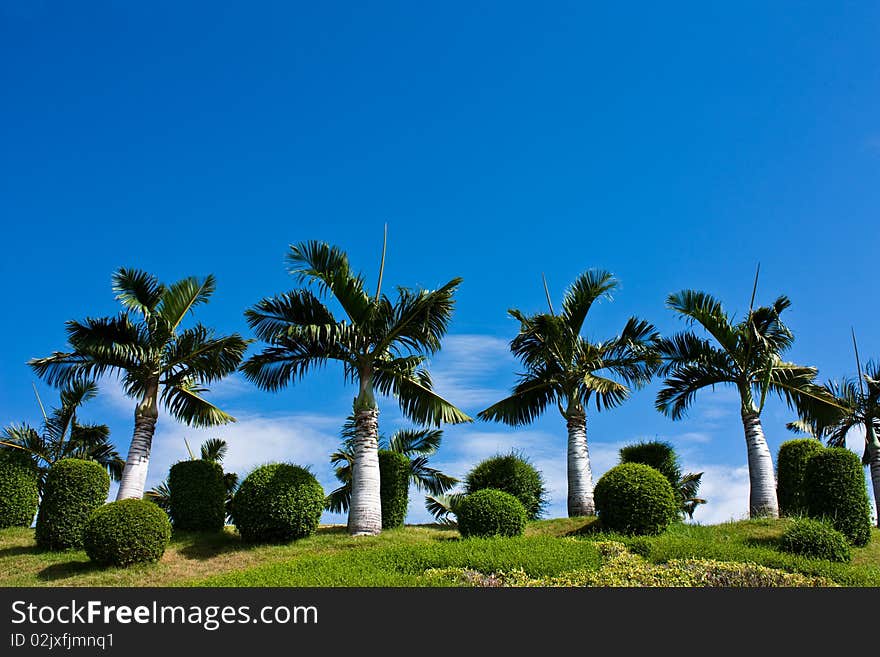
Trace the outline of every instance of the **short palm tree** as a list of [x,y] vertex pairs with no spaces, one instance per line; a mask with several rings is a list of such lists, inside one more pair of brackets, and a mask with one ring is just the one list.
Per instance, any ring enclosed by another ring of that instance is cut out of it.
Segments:
[[203,398],[206,386],[235,371],[243,358],[248,342],[239,335],[215,336],[213,331],[200,324],[182,330],[181,324],[194,307],[208,302],[215,289],[214,277],[210,275],[201,280],[193,277],[183,279],[169,286],[163,285],[153,276],[138,270],[121,268],[113,275],[113,288],[124,309],[118,316],[67,322],[68,350],[28,361],[35,372],[52,385],[66,385],[73,381],[96,378],[106,374],[114,374],[121,377],[126,395],[136,400],[133,437],[121,480],[117,499],[143,497],[151,449],[160,403],[176,419],[192,426],[210,426],[231,422],[235,419]]
[[376,393],[395,396],[405,417],[421,425],[439,426],[441,422],[452,423],[471,421],[468,416],[434,391],[429,373],[423,366],[427,355],[439,351],[454,309],[453,295],[461,280],[457,278],[432,291],[398,288],[394,301],[381,292],[382,266],[375,296],[367,293],[363,276],[352,271],[346,254],[335,246],[313,241],[291,246],[287,258],[290,272],[300,282],[315,286],[318,294],[332,294],[346,317],[339,320],[309,287],[263,299],[245,313],[248,322],[259,338],[269,344],[262,352],[249,358],[241,367],[246,377],[265,390],[276,391],[305,377],[312,370],[334,360],[342,364],[345,380],[358,384],[358,394],[354,401],[355,433],[349,530],[352,535],[378,534],[381,530],[381,511],[378,458],[378,408]]
[[[410,482],[420,490],[424,490],[431,495],[442,495],[454,487],[459,480],[427,465],[429,458],[436,453],[442,440],[442,429],[402,429],[395,432],[390,439],[379,438],[379,448],[402,454],[410,460]],[[334,468],[336,477],[343,484],[327,496],[327,509],[337,513],[347,511],[350,506],[352,483],[352,468],[354,460],[354,443],[356,432],[354,417],[349,417],[342,430],[343,448],[331,455],[331,464]]]
[[822,403],[810,398],[798,410],[801,420],[787,425],[793,430],[808,433],[820,439],[825,439],[830,447],[845,447],[847,435],[852,431],[860,429],[865,432],[865,446],[862,463],[869,466],[877,512],[877,523],[880,528],[880,363],[869,361],[861,373],[861,381],[849,378],[838,381],[829,381],[822,387],[835,404]]
[[[60,391],[61,405],[43,416],[42,430],[38,431],[27,424],[11,425],[5,429],[0,444],[2,448],[19,449],[29,453],[39,469],[39,488],[41,496],[46,475],[54,463],[64,458],[74,458],[96,461],[106,468],[111,478],[118,482],[121,477],[124,464],[109,438],[110,430],[106,425],[81,423],[77,415],[79,408],[97,395],[97,387],[93,382],[72,381]],[[38,395],[38,404],[43,408]]]
[[774,393],[791,405],[799,405],[807,398],[823,396],[814,381],[817,369],[782,361],[782,354],[793,344],[793,334],[781,319],[781,313],[790,306],[790,300],[784,296],[777,298],[772,305],[750,309],[746,317],[738,322],[725,313],[721,303],[705,292],[686,290],[668,296],[667,306],[693,324],[700,324],[711,339],[703,339],[691,331],[682,332],[660,341],[660,351],[664,361],[659,372],[666,377],[656,399],[656,408],[676,421],[685,415],[699,390],[720,385],[733,386],[739,393],[742,419],[747,447],[750,482],[750,517],[778,517],[778,505],[772,457],[766,442],[760,418],[768,393]]
[[581,335],[587,315],[593,304],[619,287],[611,272],[591,270],[580,275],[566,291],[559,316],[551,312],[527,316],[518,310],[509,310],[510,315],[520,322],[520,333],[511,341],[511,350],[521,361],[525,369],[511,395],[479,413],[480,419],[500,421],[512,426],[531,424],[551,403],[556,403],[568,429],[568,513],[570,517],[595,514],[592,475],[586,435],[586,417],[588,405],[592,401],[598,411],[618,406],[629,398],[632,390],[648,383],[658,361],[654,347],[659,335],[650,323],[633,317],[628,320],[619,335],[603,342],[593,342]]

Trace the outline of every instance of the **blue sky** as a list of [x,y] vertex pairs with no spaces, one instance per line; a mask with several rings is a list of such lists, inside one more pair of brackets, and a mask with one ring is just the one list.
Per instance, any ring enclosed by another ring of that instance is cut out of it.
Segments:
[[[592,338],[610,337],[634,313],[669,333],[682,325],[663,307],[666,295],[683,287],[705,288],[741,314],[747,307],[755,264],[762,263],[759,302],[786,292],[795,302],[787,317],[797,337],[790,359],[818,366],[823,379],[852,373],[849,327],[855,326],[864,356],[880,356],[880,327],[874,307],[880,198],[880,54],[876,37],[880,8],[870,4],[739,3],[737,7],[633,4],[621,9],[590,3],[445,3],[441,9],[403,1],[357,8],[345,3],[149,3],[98,2],[79,4],[7,0],[0,4],[0,215],[3,225],[0,423],[38,419],[26,360],[64,346],[64,320],[116,313],[109,277],[121,265],[144,268],[167,280],[214,272],[219,291],[197,318],[223,332],[248,332],[242,312],[261,297],[293,287],[282,262],[288,244],[312,238],[337,243],[374,282],[384,222],[390,225],[387,284],[434,287],[457,275],[464,277],[447,347],[432,362],[438,389],[473,414],[507,392],[517,370],[505,347],[517,328],[506,309],[543,310],[542,270],[556,300],[577,273],[592,266],[610,269],[623,281],[614,301],[593,309],[587,331]],[[741,516],[748,510],[745,450],[735,397],[724,391],[702,394],[688,420],[674,423],[653,410],[654,384],[617,410],[588,418],[596,474],[613,464],[620,444],[654,436],[674,442],[689,468],[706,470],[704,492],[711,502],[696,516],[705,523]],[[238,425],[206,432],[231,441],[230,465],[243,473],[260,461],[286,459],[312,465],[327,490],[334,485],[327,461],[354,393],[333,367],[280,394],[266,394],[236,377],[220,385],[213,398],[240,418]],[[530,428],[515,431],[485,422],[449,429],[437,462],[459,476],[485,455],[517,446],[539,463],[552,486],[551,515],[564,514],[564,425],[550,412]],[[108,423],[123,453],[130,437],[133,406],[109,381],[83,417]],[[184,454],[183,436],[197,443],[203,435],[163,417],[157,432],[151,483]],[[763,420],[772,450],[787,438],[785,406],[771,402]],[[385,432],[401,424],[395,404],[386,401],[380,418]],[[410,521],[425,520],[420,497],[414,494]],[[44,402],[55,394],[41,384]]]

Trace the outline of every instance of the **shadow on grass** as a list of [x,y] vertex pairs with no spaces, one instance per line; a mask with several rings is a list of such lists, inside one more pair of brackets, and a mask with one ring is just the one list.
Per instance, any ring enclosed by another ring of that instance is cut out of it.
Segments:
[[14,546],[0,549],[0,559],[28,554],[39,554],[46,551],[35,545],[31,545],[29,546]]
[[230,532],[178,532],[173,535],[171,545],[176,547],[179,554],[187,559],[206,560],[222,555],[247,549],[247,545],[242,542],[238,535]]
[[593,517],[586,520],[584,525],[573,530],[566,532],[564,536],[574,537],[579,536],[593,536],[602,533],[602,528],[598,518]]
[[778,549],[779,545],[779,538],[774,536],[762,536],[758,537],[751,537],[744,539],[743,544],[748,547]]
[[74,576],[102,570],[102,568],[90,561],[71,561],[67,562],[54,564],[45,568],[36,574],[37,578],[44,581],[52,581],[66,578]]

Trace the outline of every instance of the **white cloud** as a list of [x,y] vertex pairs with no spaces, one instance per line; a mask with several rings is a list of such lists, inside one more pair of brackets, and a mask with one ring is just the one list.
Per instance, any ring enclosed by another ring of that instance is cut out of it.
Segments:
[[515,360],[510,353],[507,341],[493,336],[461,334],[448,336],[444,341],[443,349],[432,364],[431,371],[435,389],[443,396],[462,408],[479,410],[510,394],[508,390],[489,383],[498,379],[498,374],[506,372],[512,375],[515,368]]
[[332,484],[328,456],[338,445],[338,419],[306,414],[275,416],[240,416],[238,422],[219,427],[197,429],[184,426],[166,417],[160,418],[154,439],[148,484],[152,486],[164,479],[171,464],[189,457],[184,440],[185,438],[195,454],[201,443],[208,438],[219,437],[228,443],[228,451],[223,467],[228,471],[236,471],[242,478],[257,465],[273,461],[287,461],[310,467],[325,487]]
[[750,485],[748,467],[744,465],[737,467],[719,464],[687,464],[686,471],[703,472],[699,496],[707,500],[707,504],[698,506],[693,520],[702,524],[714,524],[748,517]]

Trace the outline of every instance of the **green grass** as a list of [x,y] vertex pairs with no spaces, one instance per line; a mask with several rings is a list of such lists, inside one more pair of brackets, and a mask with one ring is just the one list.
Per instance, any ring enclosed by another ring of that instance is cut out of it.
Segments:
[[654,564],[687,557],[732,562],[750,562],[791,572],[824,577],[848,586],[880,586],[880,531],[874,530],[872,542],[867,547],[854,549],[852,564],[838,564],[781,553],[775,547],[788,521],[755,520],[709,526],[675,524],[661,536],[634,538],[602,533],[596,529],[595,519],[551,519],[529,523],[524,537],[509,539],[460,539],[456,531],[436,526],[408,526],[373,537],[350,538],[343,527],[321,527],[316,535],[287,545],[256,546],[243,544],[233,530],[216,535],[192,533],[175,536],[159,564],[103,569],[91,565],[83,551],[45,552],[35,547],[32,529],[0,529],[0,586],[426,586],[449,585],[454,581],[424,574],[431,569],[463,569],[485,573],[520,571],[530,578],[551,578],[577,571],[584,573],[602,567],[603,560],[593,543],[597,540],[619,540]]
[[[853,548],[853,562],[849,564],[834,563],[780,552],[775,548],[789,520],[750,520],[708,526],[676,524],[659,537],[613,537],[624,543],[634,552],[655,563],[664,563],[673,559],[700,558],[734,562],[750,562],[787,571],[828,578],[844,586],[880,586],[880,530],[874,528],[871,542],[863,548]],[[606,538],[610,535],[596,534]]]
[[[425,570],[439,568],[464,568],[488,573],[521,569],[533,577],[557,575],[577,569],[597,569],[601,561],[598,553],[590,542],[544,535],[534,535],[507,539],[447,539],[428,543],[390,547],[380,544],[371,544],[372,539],[367,539],[359,548],[328,555],[305,556],[299,559],[280,562],[191,582],[195,586],[417,586],[436,585],[436,581],[425,577]],[[409,528],[388,531],[405,536]]]

